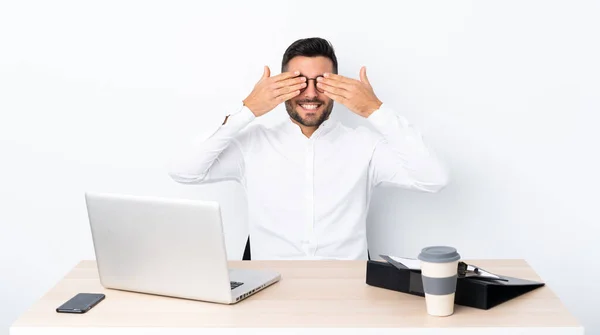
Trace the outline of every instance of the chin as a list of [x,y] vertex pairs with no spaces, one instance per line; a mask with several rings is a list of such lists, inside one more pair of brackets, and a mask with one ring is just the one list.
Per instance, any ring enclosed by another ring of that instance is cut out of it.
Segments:
[[304,111],[300,108],[299,108],[296,110],[298,115],[300,116],[302,120],[309,122],[311,121],[315,121],[321,118],[322,114],[323,114],[321,110],[321,112],[308,112],[308,113]]

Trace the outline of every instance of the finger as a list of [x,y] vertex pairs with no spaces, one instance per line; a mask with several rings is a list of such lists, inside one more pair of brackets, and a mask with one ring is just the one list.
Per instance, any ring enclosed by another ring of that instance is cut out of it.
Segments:
[[306,78],[304,77],[293,77],[295,78],[291,78],[279,81],[273,84],[273,88],[276,89],[287,86],[291,86],[297,84],[302,83],[306,81]]
[[321,83],[317,83],[317,87],[323,90],[327,93],[327,92],[332,93],[336,95],[346,97],[344,98],[349,98],[349,91],[338,87]]
[[274,97],[278,97],[282,95],[302,89],[305,87],[306,87],[306,83],[300,83],[290,86],[286,86],[276,90],[275,91]]
[[367,84],[367,85],[371,86],[366,74],[366,68],[364,65],[360,70],[360,78],[362,82]]
[[264,66],[264,70],[263,75],[261,79],[265,79],[269,77],[270,77],[270,68],[268,66]]
[[349,91],[353,90],[354,86],[355,88],[356,83],[351,84],[326,78],[318,79],[318,83],[322,83],[326,85],[331,86]]
[[276,99],[277,102],[280,103],[288,100],[300,94],[300,91],[298,90],[282,95],[278,96]]
[[337,94],[326,91],[325,92],[324,94],[333,100],[339,103],[345,104],[347,101],[347,100],[344,96],[338,95]]
[[339,75],[331,73],[324,73],[324,77],[329,79],[337,81],[342,82],[349,84],[351,84],[354,82],[356,82],[356,80]]
[[279,81],[284,80],[298,76],[300,74],[299,71],[294,71],[292,72],[284,72],[278,75],[271,77],[274,82],[278,82]]

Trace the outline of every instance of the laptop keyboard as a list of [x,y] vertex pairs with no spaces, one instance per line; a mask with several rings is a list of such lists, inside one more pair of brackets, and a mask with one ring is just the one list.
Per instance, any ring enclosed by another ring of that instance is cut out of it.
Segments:
[[232,281],[230,282],[231,288],[232,290],[244,284],[242,282],[238,282]]

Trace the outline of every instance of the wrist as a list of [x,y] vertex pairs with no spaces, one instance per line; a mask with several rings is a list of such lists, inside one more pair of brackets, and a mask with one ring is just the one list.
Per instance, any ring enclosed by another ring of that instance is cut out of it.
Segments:
[[251,102],[249,103],[245,100],[243,100],[243,106],[244,106],[253,113],[255,117],[258,117],[260,115],[254,110],[256,110],[252,103]]
[[379,100],[378,100],[370,104],[370,105],[363,114],[366,118],[367,118],[382,106],[383,103]]

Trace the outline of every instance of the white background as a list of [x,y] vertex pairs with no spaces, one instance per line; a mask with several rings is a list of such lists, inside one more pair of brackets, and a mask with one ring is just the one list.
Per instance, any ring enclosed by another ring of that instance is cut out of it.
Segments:
[[[372,253],[414,257],[423,245],[444,244],[456,246],[464,258],[525,258],[583,324],[588,334],[600,333],[596,302],[600,297],[597,261],[600,252],[598,244],[600,165],[598,155],[600,108],[600,4],[590,1],[441,1],[437,2],[321,1],[274,2],[121,1],[1,1],[0,11],[0,334],[5,334],[10,324],[82,259],[95,258],[83,198],[87,190],[221,200],[230,258],[240,259],[246,232],[245,198],[237,184],[194,186],[175,185],[163,170],[173,149],[200,131],[212,131],[237,102],[244,98],[262,73],[262,65],[270,65],[273,74],[279,73],[281,57],[286,47],[297,38],[319,36],[332,40],[338,55],[341,74],[356,78],[363,64],[379,97],[417,125],[451,170],[451,183],[443,192],[434,195],[387,189],[376,192],[369,216],[369,240]],[[364,121],[338,104],[333,115],[353,127]],[[274,122],[287,116],[282,106],[257,121]]]

